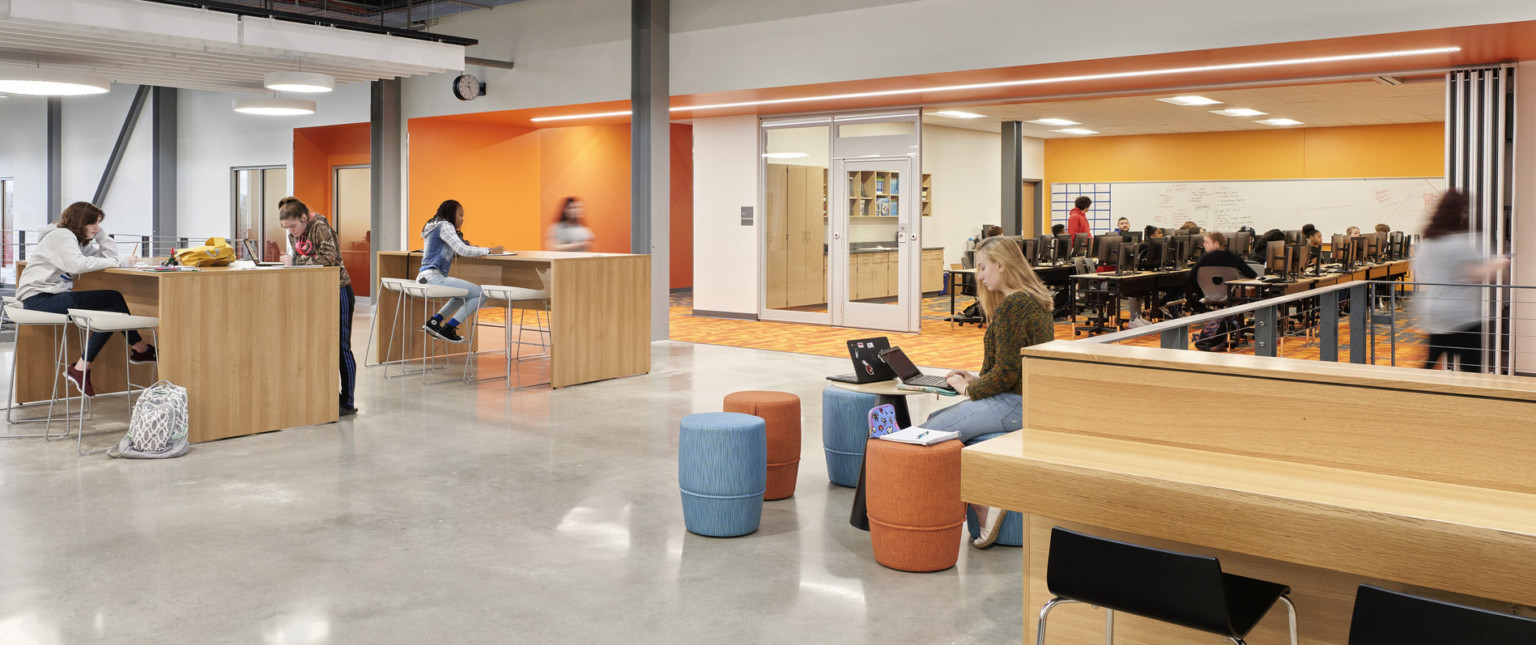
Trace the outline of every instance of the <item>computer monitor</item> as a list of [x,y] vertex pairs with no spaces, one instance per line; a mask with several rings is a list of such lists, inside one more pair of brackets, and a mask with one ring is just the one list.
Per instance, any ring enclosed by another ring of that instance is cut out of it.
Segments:
[[1139,243],[1143,241],[1144,232],[1140,231],[1134,231],[1132,232],[1125,232],[1121,234],[1122,238],[1124,242]]
[[1192,263],[1197,262],[1200,257],[1204,254],[1204,235],[1191,235],[1190,242],[1186,251],[1185,261]]
[[1088,254],[1091,235],[1086,233],[1079,233],[1072,236],[1072,246],[1071,253],[1072,257],[1086,256]]
[[1107,266],[1117,261],[1119,249],[1122,243],[1122,239],[1120,235],[1112,234],[1098,237],[1095,242],[1096,254],[1097,261],[1100,266]]
[[1190,246],[1192,238],[1188,235],[1174,235],[1169,238],[1168,264],[1171,266],[1180,266],[1186,261],[1190,251]]
[[1145,252],[1142,257],[1141,267],[1145,270],[1157,270],[1166,264],[1166,254],[1170,238],[1164,237],[1155,237],[1145,241]]
[[1299,276],[1303,274],[1305,269],[1310,263],[1313,247],[1308,244],[1297,244],[1293,245],[1287,245],[1287,264],[1286,271],[1288,276],[1293,277]]
[[1117,274],[1122,275],[1135,272],[1138,268],[1138,261],[1142,244],[1138,242],[1127,242],[1123,241],[1118,244],[1116,263]]
[[1400,259],[1410,259],[1412,256],[1412,250],[1414,242],[1414,237],[1405,235],[1403,241]]
[[1020,238],[1019,244],[1026,263],[1033,264],[1040,264],[1037,254],[1039,247],[1037,239],[1031,238]]
[[1392,259],[1406,259],[1406,254],[1404,253],[1405,243],[1407,236],[1401,231],[1394,231],[1389,233],[1389,241],[1390,255]]
[[1350,242],[1350,236],[1343,234],[1335,234],[1331,236],[1330,253],[1330,261],[1334,263],[1342,263],[1344,256],[1348,254],[1346,248]]
[[1284,241],[1288,244],[1294,245],[1296,244],[1300,244],[1302,240],[1302,231],[1298,230],[1287,230],[1282,232],[1285,237]]
[[1364,257],[1373,263],[1380,258],[1382,236],[1379,234],[1369,234],[1364,236]]
[[1245,231],[1240,231],[1233,234],[1229,239],[1229,251],[1239,255],[1245,256],[1251,253],[1252,235]]
[[1265,274],[1280,275],[1285,272],[1286,246],[1287,246],[1283,240],[1269,241],[1266,251],[1265,260]]
[[1071,257],[1071,244],[1072,236],[1068,234],[1056,234],[1056,251],[1055,258],[1057,261],[1064,260]]

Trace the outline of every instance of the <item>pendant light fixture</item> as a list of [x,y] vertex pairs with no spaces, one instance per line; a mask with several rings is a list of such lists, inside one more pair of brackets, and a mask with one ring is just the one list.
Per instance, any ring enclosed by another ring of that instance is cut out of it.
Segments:
[[65,69],[35,67],[31,68],[0,68],[0,93],[36,96],[73,96],[103,94],[110,91],[112,80],[105,76],[91,73]]
[[304,99],[293,99],[270,97],[257,97],[253,98],[240,98],[233,101],[234,111],[246,114],[270,116],[290,116],[314,114],[316,110],[316,102]]
[[317,73],[293,71],[268,72],[264,76],[264,86],[268,89],[274,91],[301,93],[327,93],[333,91],[335,87],[335,78],[329,75]]

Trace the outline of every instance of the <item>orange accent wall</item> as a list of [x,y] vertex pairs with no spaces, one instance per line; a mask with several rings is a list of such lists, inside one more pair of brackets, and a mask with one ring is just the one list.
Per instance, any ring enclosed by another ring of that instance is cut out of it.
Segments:
[[[334,201],[332,167],[337,166],[371,164],[370,124],[357,123],[294,129],[293,156],[293,176],[294,194],[315,212],[325,214],[332,225],[337,225],[336,215],[332,211]],[[362,254],[346,253],[343,261],[352,280],[356,296],[367,297],[372,292],[368,278],[370,270],[366,252]]]
[[1444,123],[1394,125],[1060,139],[1047,139],[1044,148],[1046,185],[1061,182],[1196,181],[1274,179],[1441,176],[1444,172]]
[[[510,250],[544,248],[544,237],[565,197],[574,196],[585,200],[587,224],[596,236],[595,251],[623,253],[630,252],[630,129],[629,124],[544,128],[505,125],[460,117],[413,118],[409,123],[409,190],[407,248],[422,249],[419,230],[444,199],[458,199],[466,210],[465,235],[474,245],[504,245]],[[679,124],[672,127],[671,288],[692,286],[692,126]]]

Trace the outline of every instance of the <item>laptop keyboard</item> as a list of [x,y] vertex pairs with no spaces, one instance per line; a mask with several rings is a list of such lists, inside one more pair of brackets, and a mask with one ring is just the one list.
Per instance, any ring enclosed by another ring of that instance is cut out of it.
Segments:
[[942,377],[931,375],[923,375],[912,379],[904,381],[904,383],[911,386],[944,388],[948,388],[949,386],[946,380]]

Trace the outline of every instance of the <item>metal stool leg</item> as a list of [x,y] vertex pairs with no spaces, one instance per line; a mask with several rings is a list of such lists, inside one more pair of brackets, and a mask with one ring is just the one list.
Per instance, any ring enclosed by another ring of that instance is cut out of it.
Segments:
[[[471,322],[471,330],[466,358],[466,365],[463,378],[464,383],[473,384],[504,379],[510,380],[510,368],[506,375],[481,378],[478,378],[478,363],[474,358],[482,352],[475,351],[475,341],[477,330],[480,324],[479,319],[479,312],[486,308],[482,306],[477,312],[475,320]],[[505,330],[510,328],[512,308],[510,301],[505,309],[504,322],[502,326]],[[503,352],[508,354],[511,350],[509,346],[504,346]]]
[[[31,419],[15,419],[14,414],[15,409],[36,406],[42,406],[41,402],[22,404],[15,404],[16,378],[20,354],[19,345],[13,349],[13,358],[11,366],[10,388],[7,393],[6,419],[8,424],[46,423],[42,434],[0,434],[0,439],[25,438],[52,438],[51,427],[54,420],[54,412],[59,398],[58,394],[59,387],[57,374],[54,375],[47,415],[43,418]],[[54,347],[54,353],[51,370],[56,371],[63,367],[63,357],[67,350],[67,332],[66,325],[49,325]],[[64,428],[64,435],[68,435],[68,424],[70,419],[67,390],[66,389]],[[17,336],[19,340],[21,325],[17,325]]]
[[[518,362],[526,358],[543,358],[551,356],[547,343],[543,344],[544,353],[536,355],[522,356],[521,351],[522,343],[522,335],[524,331],[523,323],[526,315],[526,310],[521,310],[525,313],[520,315],[520,321],[517,340],[518,344]],[[516,390],[522,390],[538,388],[551,385],[551,380],[538,383],[517,386]],[[546,327],[535,332],[541,334],[540,339],[553,332]],[[544,305],[546,315],[548,311],[548,300],[541,301]],[[537,325],[540,320],[538,310],[535,310],[535,319]],[[519,371],[519,383],[521,374]]]
[[1037,630],[1036,645],[1044,645],[1045,641],[1046,629],[1048,617],[1052,610],[1058,605],[1079,602],[1059,597],[1054,597],[1042,607],[1039,617]]

